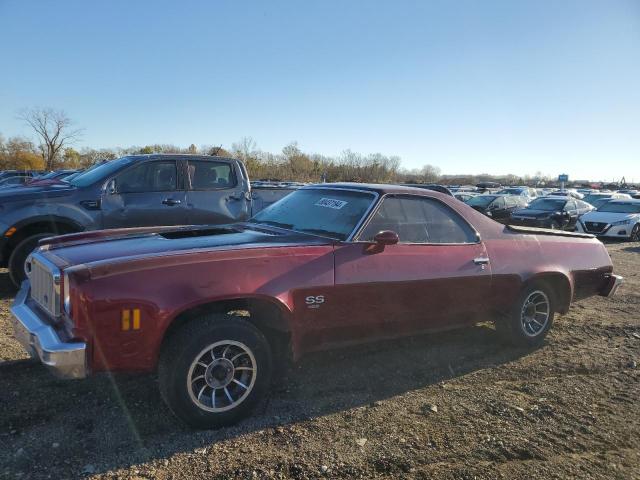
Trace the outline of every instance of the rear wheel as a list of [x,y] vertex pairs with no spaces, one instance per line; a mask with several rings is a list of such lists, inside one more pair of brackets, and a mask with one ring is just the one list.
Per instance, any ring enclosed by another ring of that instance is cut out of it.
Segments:
[[639,242],[640,240],[640,222],[633,227],[630,237],[630,240],[634,242]]
[[40,233],[28,237],[22,240],[14,249],[9,257],[8,266],[10,279],[17,288],[26,279],[25,264],[27,258],[31,253],[37,247],[39,240],[56,235],[53,233]]
[[526,287],[521,293],[511,311],[501,319],[496,322],[496,329],[504,339],[518,346],[536,346],[541,344],[552,326],[555,313],[555,302],[553,293],[545,283],[536,283]]
[[263,334],[254,326],[241,317],[225,315],[209,315],[192,321],[182,327],[169,338],[161,354],[158,374],[162,397],[175,415],[193,427],[201,429],[214,428],[230,425],[245,417],[258,402],[265,397],[271,381],[272,362],[270,346]]

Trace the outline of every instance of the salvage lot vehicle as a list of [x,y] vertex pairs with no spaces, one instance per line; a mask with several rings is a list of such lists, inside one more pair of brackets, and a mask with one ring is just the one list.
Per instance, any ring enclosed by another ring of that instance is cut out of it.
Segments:
[[105,228],[161,225],[218,224],[246,220],[250,215],[250,187],[246,171],[240,161],[221,157],[185,155],[134,155],[102,163],[79,174],[67,182],[55,182],[40,186],[26,186],[0,192],[0,267],[8,267],[12,281],[17,285],[25,278],[24,261],[40,240],[53,235]]
[[621,282],[602,243],[590,235],[500,225],[451,197],[431,191],[393,186],[350,184],[329,184],[300,188],[245,223],[225,226],[121,229],[65,235],[43,241],[27,262],[29,274],[12,307],[16,337],[24,347],[60,376],[77,379],[102,371],[152,371],[158,367],[160,392],[174,414],[197,429],[229,425],[246,415],[268,390],[274,368],[286,358],[298,359],[305,353],[351,343],[459,327],[491,318],[502,336],[517,345],[539,346],[552,326],[555,313],[566,313],[573,301],[595,295],[613,296]]
[[[582,200],[593,205],[597,208],[598,207],[595,202],[602,200],[623,199],[627,199],[632,197],[627,194],[612,192],[594,192],[596,193],[587,194]],[[607,202],[601,202],[602,205]]]
[[474,209],[501,223],[507,223],[511,216],[512,212],[527,206],[527,201],[526,197],[518,195],[503,195],[493,194],[495,195],[484,194],[470,199],[465,202]]
[[640,200],[630,199],[628,200],[612,200],[605,203],[597,210],[584,215],[580,219],[577,225],[577,230],[581,232],[590,233],[603,237],[624,239],[632,241],[640,241]]
[[582,215],[591,211],[595,208],[583,201],[557,196],[546,196],[533,201],[524,209],[514,211],[509,221],[509,224],[535,227],[548,228],[556,230],[572,230],[575,228],[578,218]]

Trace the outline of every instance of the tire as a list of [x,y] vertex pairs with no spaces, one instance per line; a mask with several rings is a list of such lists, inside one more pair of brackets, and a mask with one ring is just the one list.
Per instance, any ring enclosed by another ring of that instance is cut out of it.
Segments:
[[630,241],[635,242],[640,242],[640,223],[637,223],[633,228],[631,233],[630,236]]
[[8,262],[9,276],[12,282],[16,287],[20,287],[21,283],[26,279],[25,262],[30,253],[37,247],[39,240],[56,235],[55,233],[40,233],[28,237],[24,239],[13,249]]
[[210,429],[232,425],[248,415],[258,402],[265,397],[271,383],[272,357],[270,345],[262,333],[253,325],[241,317],[219,314],[196,318],[180,328],[167,339],[160,356],[158,371],[160,394],[175,416],[196,429]]
[[[525,287],[518,297],[516,302],[508,313],[502,318],[496,321],[496,329],[504,340],[516,346],[525,347],[531,347],[540,346],[553,324],[556,300],[553,292],[546,283],[537,282]],[[546,307],[541,304],[537,305],[538,313],[532,316],[533,312],[531,302],[546,302]],[[546,320],[542,313],[546,311]]]
[[553,230],[559,230],[561,229],[561,225],[556,221],[552,221],[549,228]]

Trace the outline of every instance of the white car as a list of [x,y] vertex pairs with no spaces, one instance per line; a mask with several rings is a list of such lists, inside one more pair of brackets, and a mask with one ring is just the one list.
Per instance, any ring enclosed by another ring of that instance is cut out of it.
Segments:
[[613,200],[606,203],[598,209],[585,214],[579,218],[575,229],[579,232],[594,234],[600,237],[625,239],[633,241],[640,241],[640,200],[629,199],[631,200]]

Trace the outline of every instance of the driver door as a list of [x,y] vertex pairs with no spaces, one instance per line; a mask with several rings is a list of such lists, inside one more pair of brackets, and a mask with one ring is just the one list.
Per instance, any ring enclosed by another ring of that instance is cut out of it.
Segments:
[[174,160],[151,160],[135,164],[119,174],[108,182],[106,191],[102,195],[101,203],[102,223],[103,228],[113,228],[147,226],[181,225],[188,223],[186,209],[185,189],[181,187],[180,163]]
[[[436,199],[419,196],[387,196],[361,235],[359,242],[341,244],[335,247],[335,287],[327,301],[335,306],[335,315],[324,323],[325,330],[317,335],[325,342],[356,341],[371,337],[390,337],[433,329],[442,329],[477,322],[487,311],[491,280],[491,270],[485,246],[470,225],[448,206]],[[383,250],[372,253],[369,247],[375,234],[384,230],[391,230],[399,235],[399,244],[386,246]]]

